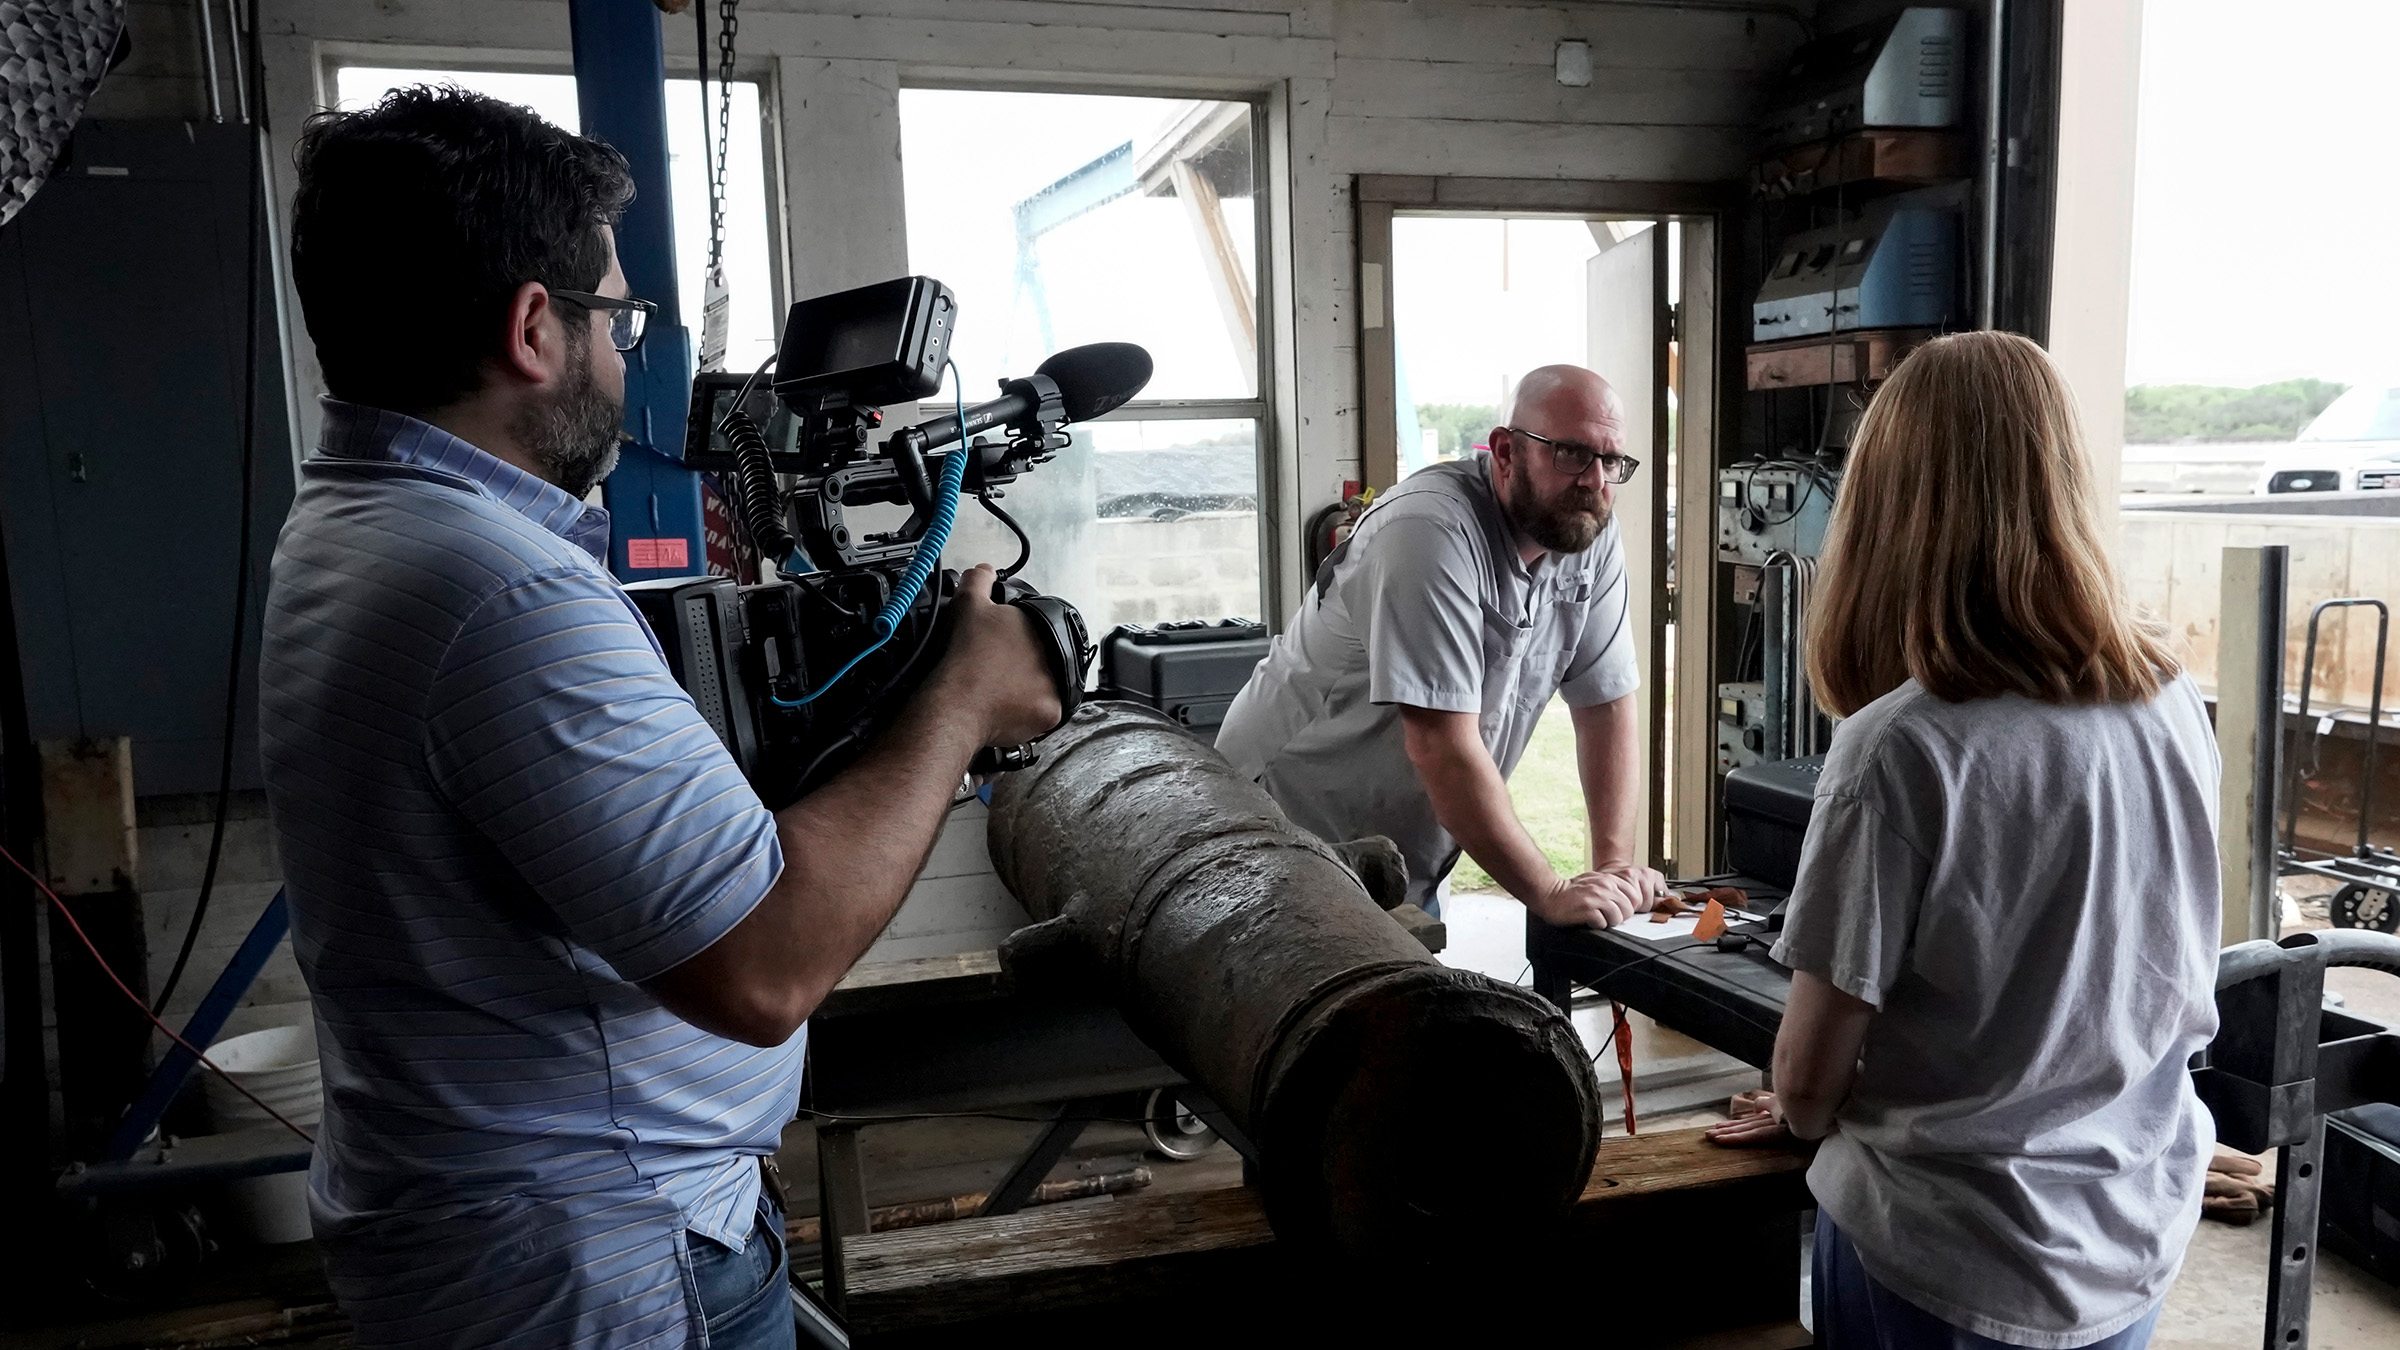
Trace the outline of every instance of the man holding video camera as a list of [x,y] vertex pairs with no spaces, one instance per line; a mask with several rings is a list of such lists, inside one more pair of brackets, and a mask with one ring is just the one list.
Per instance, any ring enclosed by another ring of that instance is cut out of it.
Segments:
[[760,1175],[797,1103],[807,1017],[891,919],[921,866],[977,749],[1034,740],[1059,720],[1058,694],[1025,615],[992,602],[988,568],[961,579],[947,656],[860,762],[781,812],[769,813],[666,666],[650,632],[604,565],[609,518],[583,499],[615,462],[626,366],[647,317],[614,259],[613,224],[633,190],[619,155],[516,107],[453,89],[412,88],[364,111],[321,115],[302,138],[292,244],[293,273],[327,386],[322,435],[276,552],[261,661],[261,754],[293,912],[294,948],[314,996],[327,1096],[310,1185],[314,1232],[359,1344],[791,1346],[780,1201]]

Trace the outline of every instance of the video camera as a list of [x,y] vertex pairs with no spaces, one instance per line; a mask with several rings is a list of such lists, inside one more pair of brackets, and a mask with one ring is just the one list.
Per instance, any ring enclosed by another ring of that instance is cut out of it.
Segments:
[[[658,637],[674,673],[770,808],[779,809],[827,780],[859,756],[939,660],[948,639],[945,609],[959,576],[938,566],[962,496],[971,495],[1017,536],[1021,554],[1001,575],[993,597],[1030,615],[1065,712],[1076,709],[1094,652],[1082,618],[1073,607],[1014,578],[1030,557],[1031,543],[995,500],[999,488],[1072,443],[1064,427],[1121,406],[1148,382],[1152,360],[1132,343],[1093,344],[1056,353],[1031,375],[1000,381],[1001,397],[899,430],[872,445],[885,405],[926,398],[938,390],[958,307],[950,289],[928,277],[908,277],[802,302],[790,309],[766,391],[755,374],[704,373],[696,380],[685,462],[692,468],[724,472],[740,523],[774,575],[753,586],[711,576],[635,582],[626,588]],[[906,522],[883,532],[854,527],[847,510],[869,505],[907,506]],[[970,768],[979,774],[1032,764],[1033,746],[985,748]],[[974,439],[995,427],[1000,439]]]

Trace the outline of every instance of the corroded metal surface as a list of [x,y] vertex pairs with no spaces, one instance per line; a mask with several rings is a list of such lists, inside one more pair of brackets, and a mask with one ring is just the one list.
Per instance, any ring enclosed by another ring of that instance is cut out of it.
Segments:
[[1044,744],[1041,763],[996,783],[989,829],[998,874],[1037,920],[1003,946],[1003,962],[1020,986],[1105,987],[1140,1036],[1211,1095],[1256,1146],[1266,1210],[1285,1239],[1326,1240],[1355,1255],[1428,1259],[1453,1244],[1533,1234],[1565,1213],[1588,1179],[1597,1138],[1598,1087],[1570,1024],[1527,990],[1437,964],[1371,897],[1337,850],[1290,823],[1267,794],[1166,718],[1129,704],[1089,704]]

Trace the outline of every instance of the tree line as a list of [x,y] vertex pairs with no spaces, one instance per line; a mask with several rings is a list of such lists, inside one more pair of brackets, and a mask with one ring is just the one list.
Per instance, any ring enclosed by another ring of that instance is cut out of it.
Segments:
[[2127,389],[2125,441],[2130,444],[2170,444],[2222,442],[2289,442],[2347,386],[2317,379],[2296,379],[2244,388],[2197,385],[2146,385]]

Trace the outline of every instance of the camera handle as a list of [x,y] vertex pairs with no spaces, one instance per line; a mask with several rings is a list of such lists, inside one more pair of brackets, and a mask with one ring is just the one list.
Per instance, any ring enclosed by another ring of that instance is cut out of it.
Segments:
[[[1037,646],[1042,650],[1060,702],[1062,727],[1082,703],[1084,678],[1096,653],[1080,613],[1059,597],[1037,593],[1023,583],[1007,580],[995,583],[993,600],[1019,608],[1033,619]],[[986,747],[975,754],[968,772],[981,776],[1027,768],[1039,759],[1037,743],[1006,747]]]

